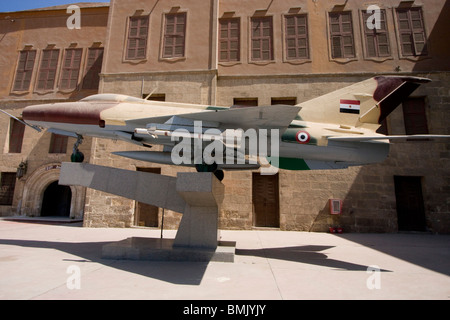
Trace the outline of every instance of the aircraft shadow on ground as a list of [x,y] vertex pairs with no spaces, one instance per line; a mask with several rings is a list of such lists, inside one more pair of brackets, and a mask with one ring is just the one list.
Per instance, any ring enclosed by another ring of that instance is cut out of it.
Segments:
[[[89,242],[79,243],[57,242],[25,240],[18,240],[0,239],[0,245],[15,246],[30,248],[52,249],[67,253],[72,256],[61,260],[64,262],[87,263],[98,263],[105,266],[179,285],[200,285],[209,262],[176,262],[154,261],[114,260],[103,259],[101,256],[103,246],[112,242]],[[317,246],[311,245],[309,246],[252,249],[236,249],[236,256],[251,256],[289,261],[333,268],[345,271],[367,271],[368,266],[361,265],[333,259],[329,259],[326,254],[320,252],[333,247],[327,246]],[[49,263],[55,263],[49,260]]]
[[[306,245],[306,246],[285,247],[277,248],[247,249],[236,249],[236,255],[247,256],[255,256],[270,259],[274,259],[321,266],[346,271],[367,271],[370,266],[362,265],[328,258],[328,255],[320,252],[333,248],[333,246]],[[379,270],[383,272],[392,272],[388,270]]]
[[[98,263],[105,266],[148,277],[175,284],[182,285],[200,285],[202,279],[209,262],[200,262],[196,263],[188,262],[175,262],[171,263],[160,261],[109,260],[101,258],[102,246],[112,243],[110,242],[91,242],[77,243],[55,242],[24,240],[12,240],[0,239],[0,245],[9,245],[30,248],[53,249],[70,254],[72,256],[62,260],[63,262],[86,263]],[[48,262],[54,264],[53,260]]]

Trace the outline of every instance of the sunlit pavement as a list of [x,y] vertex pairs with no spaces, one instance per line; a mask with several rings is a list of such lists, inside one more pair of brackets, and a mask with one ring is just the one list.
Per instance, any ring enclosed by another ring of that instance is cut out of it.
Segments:
[[[154,229],[93,229],[83,228],[78,224],[52,225],[0,220],[0,299],[128,299],[171,300],[245,300],[390,299],[419,299],[448,300],[450,296],[450,235],[412,234],[334,234],[255,230],[251,231],[221,231],[221,240],[236,241],[235,263],[157,262],[146,261],[104,260],[101,253],[103,245],[133,237],[159,238],[162,231]],[[164,238],[175,238],[175,231],[164,231]]]

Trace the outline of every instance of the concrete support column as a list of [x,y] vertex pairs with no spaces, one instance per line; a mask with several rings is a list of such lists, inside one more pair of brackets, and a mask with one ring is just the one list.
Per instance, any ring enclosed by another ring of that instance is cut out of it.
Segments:
[[196,247],[201,248],[216,249],[218,244],[218,215],[219,205],[223,202],[224,186],[212,173],[178,173],[176,192],[185,200],[186,204],[182,220],[180,224],[174,244],[175,246]]

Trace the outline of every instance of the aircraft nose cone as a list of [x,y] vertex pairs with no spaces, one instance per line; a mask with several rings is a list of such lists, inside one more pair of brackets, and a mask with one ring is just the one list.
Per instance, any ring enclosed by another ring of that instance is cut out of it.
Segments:
[[100,113],[105,108],[99,108],[88,103],[82,102],[73,102],[69,103],[62,103],[39,105],[26,107],[23,112],[23,118],[27,121],[49,122],[78,124],[99,125],[100,121]]

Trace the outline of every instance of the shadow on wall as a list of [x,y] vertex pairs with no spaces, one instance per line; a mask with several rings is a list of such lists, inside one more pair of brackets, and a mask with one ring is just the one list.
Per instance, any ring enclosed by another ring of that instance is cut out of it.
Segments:
[[419,59],[415,65],[412,71],[450,71],[450,61],[448,57],[450,56],[450,42],[442,39],[450,39],[450,20],[447,18],[450,17],[450,0],[447,0],[444,5],[442,10],[433,28],[429,34],[426,45],[428,51],[428,55],[423,59]]

